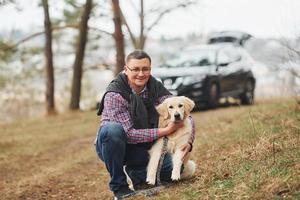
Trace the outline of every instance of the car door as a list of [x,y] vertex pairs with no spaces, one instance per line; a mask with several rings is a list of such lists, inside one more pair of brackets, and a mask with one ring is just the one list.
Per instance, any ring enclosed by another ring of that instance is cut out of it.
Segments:
[[220,86],[220,90],[221,94],[225,94],[230,91],[230,90],[232,83],[231,70],[229,66],[228,66],[230,62],[230,57],[229,57],[227,52],[226,49],[221,49],[218,51],[217,58],[217,70],[219,78]]
[[229,47],[222,49],[219,54],[220,60],[223,60],[226,56],[227,62],[221,63],[223,62],[219,63],[219,67],[218,69],[221,79],[221,87],[225,96],[235,96],[235,93],[237,93],[239,89],[238,85],[239,83],[241,74],[243,70],[240,63],[241,61],[241,56],[238,52],[234,47]]
[[241,56],[241,59],[239,63],[238,63],[240,68],[239,79],[237,85],[239,91],[242,92],[244,89],[246,80],[247,80],[249,73],[250,72],[253,65],[253,60],[252,60],[250,55],[242,48],[237,48],[238,52]]

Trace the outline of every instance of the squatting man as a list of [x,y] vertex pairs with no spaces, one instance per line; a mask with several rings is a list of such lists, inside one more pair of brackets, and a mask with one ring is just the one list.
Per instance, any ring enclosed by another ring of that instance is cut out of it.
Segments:
[[[148,151],[156,140],[160,138],[171,134],[184,125],[181,123],[170,122],[166,127],[158,128],[158,114],[155,108],[166,99],[172,96],[170,92],[158,81],[151,75],[151,58],[147,53],[141,50],[135,50],[126,57],[124,68],[108,86],[99,105],[98,115],[101,115],[101,122],[95,142],[96,151],[98,156],[105,164],[106,168],[110,175],[110,179],[109,186],[116,199],[121,199],[133,195],[135,192],[129,188],[124,170],[125,170],[132,182],[135,190],[146,181],[147,170],[147,166],[149,159]],[[163,161],[160,174],[161,180],[166,182],[171,181],[172,161],[170,154],[166,154]],[[190,139],[182,148],[183,154],[183,161],[192,149],[192,145],[195,137],[195,132],[194,123],[191,117],[190,118],[193,126],[193,130]]]

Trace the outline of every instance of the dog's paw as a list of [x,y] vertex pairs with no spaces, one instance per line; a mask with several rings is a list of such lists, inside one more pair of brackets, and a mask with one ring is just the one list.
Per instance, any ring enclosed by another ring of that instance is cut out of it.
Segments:
[[151,185],[155,185],[155,176],[153,177],[154,176],[149,176],[148,178],[147,176],[146,182]]
[[171,178],[173,181],[178,181],[180,178],[180,173],[172,173]]

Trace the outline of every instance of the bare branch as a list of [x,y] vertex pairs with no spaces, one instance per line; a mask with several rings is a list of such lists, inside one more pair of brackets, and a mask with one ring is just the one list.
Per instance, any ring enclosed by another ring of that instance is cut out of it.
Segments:
[[[197,4],[199,2],[196,0],[182,0],[180,1],[181,0],[177,1],[175,5],[172,3],[173,4],[168,3],[169,7],[171,5],[173,5],[173,8],[179,7],[177,6],[181,4],[186,4],[186,6],[193,5]],[[153,7],[146,12],[148,16],[149,15],[155,13],[159,13],[163,12],[166,8],[166,6],[158,5],[157,7]],[[181,2],[183,3],[180,3]]]
[[[46,32],[44,31],[40,31],[42,32],[38,32],[24,38],[12,45],[2,48],[4,51],[12,49],[27,41],[32,39],[36,37],[44,34]],[[67,24],[69,25],[60,26],[56,26],[51,28],[51,31],[57,31],[69,28],[79,29],[79,25],[77,24]],[[89,27],[89,29],[94,30],[101,33],[112,36],[113,34],[104,30],[98,29],[100,28],[93,27]]]
[[165,15],[175,10],[180,8],[184,8],[191,5],[197,3],[194,1],[187,1],[189,2],[181,3],[180,3],[172,7],[166,9],[160,12],[156,19],[153,22],[147,29],[147,33],[150,32],[153,27],[156,26],[163,17]]
[[[143,49],[145,44],[146,39],[148,34],[154,26],[158,24],[159,22],[163,17],[165,15],[176,9],[180,8],[184,8],[190,5],[198,3],[197,2],[197,0],[188,0],[176,2],[176,4],[172,3],[173,7],[168,5],[168,8],[161,8],[161,7],[154,9],[150,10],[150,12],[155,12],[157,17],[153,17],[154,19],[150,25],[151,26],[146,26],[145,22],[145,18],[149,13],[144,12],[144,2],[147,2],[143,0],[140,0],[140,6],[139,19],[140,25],[139,36],[135,36],[126,19],[122,11],[121,12],[122,18],[122,22],[125,26],[126,27],[133,45],[135,48],[139,48]],[[136,6],[134,9],[136,10]]]
[[162,9],[161,7],[156,7],[158,8],[151,8],[151,9],[147,11],[147,15],[154,13],[159,13],[163,10]]
[[107,31],[100,29],[96,27],[89,27],[91,26],[87,27],[92,30],[97,31],[97,32],[105,34],[109,36],[113,36],[113,33],[111,33]]
[[286,44],[282,45],[290,51],[294,53],[296,53],[300,58],[300,48],[299,50],[295,48],[291,47],[291,44],[290,46],[287,42]]
[[294,69],[292,68],[289,70],[292,75],[298,78],[300,78],[300,73]]
[[[285,38],[283,38],[280,43],[284,48],[286,48],[288,56],[288,60],[291,62],[297,61],[296,62],[300,60],[300,49],[296,49],[298,48],[292,46],[289,41]],[[300,71],[298,71],[292,66],[288,68],[288,71],[295,77],[300,78]]]
[[280,44],[288,50],[290,50],[287,52],[291,53],[289,52],[295,53],[300,59],[300,49],[295,49],[297,48],[293,47],[292,46],[286,38],[283,38],[280,42]]
[[126,18],[125,18],[121,8],[120,9],[120,10],[122,22],[126,27],[129,34],[132,42],[135,47],[137,46],[137,41],[132,31],[131,32],[131,27],[130,29],[128,22],[127,24]]
[[[89,66],[84,66],[83,71],[84,72],[91,70],[104,70],[109,69],[109,67],[110,65],[106,63],[96,63],[98,64],[87,65]],[[69,72],[73,69],[71,68],[56,68],[55,71],[57,73],[64,73]],[[100,67],[101,66],[103,67]]]
[[[85,73],[85,71],[94,70],[105,70],[109,69],[109,67],[110,65],[106,63],[97,63],[99,64],[94,64],[89,66],[85,66],[83,70]],[[101,66],[103,67],[100,67]]]

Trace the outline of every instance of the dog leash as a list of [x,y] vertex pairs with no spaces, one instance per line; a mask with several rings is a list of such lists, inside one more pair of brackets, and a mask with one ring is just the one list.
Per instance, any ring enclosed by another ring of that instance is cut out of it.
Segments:
[[153,188],[137,191],[136,191],[134,195],[138,195],[151,196],[157,194],[158,194],[161,189],[165,188],[165,185],[162,185],[160,178],[160,174],[163,163],[164,158],[167,152],[167,148],[168,138],[166,137],[163,138],[163,143],[162,152],[160,157],[157,171],[156,176],[156,186]]
[[167,147],[168,139],[169,138],[165,137],[163,139],[163,144],[162,151],[159,162],[157,171],[156,176],[156,184],[157,186],[161,186],[162,184],[160,178],[160,173],[163,163],[164,158],[167,152]]

